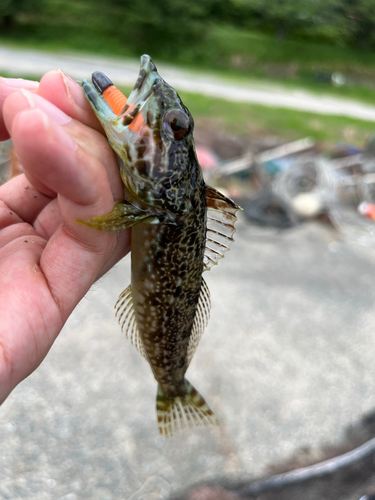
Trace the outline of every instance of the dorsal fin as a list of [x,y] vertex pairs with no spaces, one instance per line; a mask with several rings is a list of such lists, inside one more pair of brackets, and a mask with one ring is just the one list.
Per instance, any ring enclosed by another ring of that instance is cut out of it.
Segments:
[[191,333],[189,340],[188,348],[187,353],[187,361],[189,366],[191,359],[192,359],[200,339],[208,322],[210,311],[211,306],[210,299],[210,294],[209,289],[206,283],[202,277],[202,282],[200,294],[196,312]]
[[206,246],[204,258],[204,270],[210,270],[212,266],[217,264],[219,259],[223,257],[225,252],[229,250],[229,246],[233,241],[233,236],[236,231],[234,225],[237,219],[236,212],[241,209],[231,200],[210,186],[206,186],[205,191],[207,203],[207,219],[206,242]]
[[140,336],[137,324],[135,314],[132,295],[131,285],[129,285],[120,295],[115,305],[116,312],[116,316],[120,325],[121,325],[121,330],[126,333],[126,337],[130,338],[131,342],[141,354],[141,355],[147,359],[144,348],[143,343]]

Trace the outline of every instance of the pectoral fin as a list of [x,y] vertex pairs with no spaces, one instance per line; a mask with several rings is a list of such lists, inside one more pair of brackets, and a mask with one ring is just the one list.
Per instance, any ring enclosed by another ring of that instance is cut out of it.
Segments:
[[231,200],[210,186],[206,186],[205,190],[207,207],[207,221],[206,246],[204,260],[204,270],[210,270],[212,266],[217,264],[219,259],[223,257],[233,240],[233,236],[236,231],[234,225],[237,219],[236,212],[242,209]]
[[151,222],[156,219],[155,215],[140,209],[126,200],[121,199],[116,201],[113,209],[110,213],[87,220],[76,220],[80,223],[93,228],[108,231],[120,231],[118,230],[129,228],[141,222]]

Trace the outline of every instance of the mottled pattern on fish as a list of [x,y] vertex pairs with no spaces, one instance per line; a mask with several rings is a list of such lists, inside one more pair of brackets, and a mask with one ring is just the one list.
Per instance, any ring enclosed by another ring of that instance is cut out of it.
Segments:
[[132,252],[132,282],[133,300],[138,327],[148,359],[155,376],[167,396],[183,395],[184,375],[188,365],[187,352],[201,288],[205,242],[205,226],[206,210],[201,200],[204,200],[204,189],[196,212],[177,226],[165,224],[156,225],[142,224],[135,226],[132,230],[132,243],[137,248],[142,248],[142,252]]
[[161,433],[169,436],[184,428],[217,422],[211,410],[203,398],[185,378],[186,371],[208,320],[210,305],[208,288],[201,275],[221,258],[233,239],[236,205],[220,193],[205,185],[195,152],[193,137],[193,119],[175,90],[159,76],[149,56],[143,56],[139,77],[123,111],[118,116],[113,113],[101,93],[111,82],[102,74],[93,74],[93,86],[85,81],[83,85],[86,94],[105,130],[109,141],[118,156],[120,171],[125,188],[123,200],[117,200],[112,213],[82,222],[97,229],[116,230],[127,227],[132,227],[131,284],[120,296],[116,306],[116,314],[127,336],[148,361],[158,383],[157,404],[158,425]]

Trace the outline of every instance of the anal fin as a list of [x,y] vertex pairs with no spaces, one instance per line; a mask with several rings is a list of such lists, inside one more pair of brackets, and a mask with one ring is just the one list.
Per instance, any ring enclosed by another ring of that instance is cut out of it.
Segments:
[[189,341],[187,352],[187,362],[189,365],[192,358],[193,358],[194,354],[204,330],[207,325],[210,313],[211,304],[210,299],[210,294],[209,289],[204,279],[202,277],[202,283],[196,312]]
[[131,286],[130,284],[120,295],[115,305],[116,315],[122,331],[126,333],[126,336],[141,354],[143,357],[147,358],[141,337],[140,336],[135,315]]

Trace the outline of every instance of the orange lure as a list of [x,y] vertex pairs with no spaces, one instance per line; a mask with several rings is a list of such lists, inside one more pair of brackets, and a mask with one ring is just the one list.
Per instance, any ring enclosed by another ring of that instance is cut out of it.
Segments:
[[104,90],[102,94],[108,104],[116,115],[120,114],[124,108],[127,102],[126,96],[118,89],[112,84]]
[[[118,115],[123,111],[125,107],[127,102],[127,98],[106,76],[101,73],[97,72],[95,81],[97,87],[100,91],[108,104],[116,115]],[[139,131],[144,122],[143,116],[139,113],[128,127],[134,133]],[[130,105],[125,115],[131,112],[134,106],[135,105]]]

